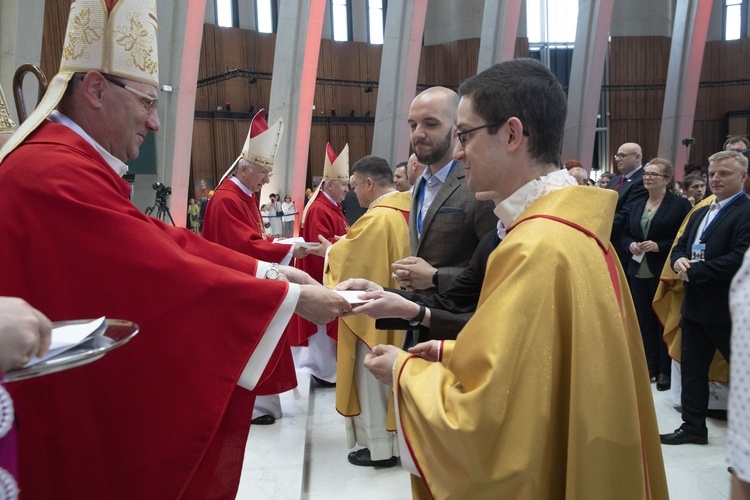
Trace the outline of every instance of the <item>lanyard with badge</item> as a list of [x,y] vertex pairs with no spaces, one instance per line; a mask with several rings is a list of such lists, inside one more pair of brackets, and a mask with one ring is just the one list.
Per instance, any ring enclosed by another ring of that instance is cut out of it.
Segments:
[[704,239],[708,230],[716,220],[718,220],[720,213],[737,199],[745,195],[745,191],[743,190],[733,197],[725,204],[721,207],[709,223],[707,223],[700,236],[699,243],[692,244],[691,253],[691,261],[705,261],[705,254],[706,246]]

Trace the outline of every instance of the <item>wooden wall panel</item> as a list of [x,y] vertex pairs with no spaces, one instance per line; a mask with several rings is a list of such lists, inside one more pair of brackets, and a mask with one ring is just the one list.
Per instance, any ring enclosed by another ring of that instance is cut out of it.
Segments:
[[[45,0],[41,55],[40,60],[40,66],[50,82],[59,69],[64,40],[68,17],[72,0]],[[32,104],[27,102],[27,110],[30,114]],[[11,95],[13,94],[6,90],[6,94]]]

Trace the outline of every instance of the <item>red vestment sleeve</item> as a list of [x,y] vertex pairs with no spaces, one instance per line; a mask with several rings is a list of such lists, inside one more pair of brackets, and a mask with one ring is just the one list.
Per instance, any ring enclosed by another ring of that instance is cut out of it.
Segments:
[[[0,295],[20,296],[56,321],[104,316],[130,320],[140,324],[140,332],[132,341],[90,365],[9,385],[22,423],[19,427],[21,487],[26,498],[176,498],[190,483],[195,471],[223,458],[207,452],[218,443],[227,449],[243,445],[250,419],[225,420],[225,415],[236,415],[251,394],[235,384],[289,289],[285,282],[254,279],[256,260],[206,241],[184,228],[174,228],[141,213],[129,200],[129,185],[116,175],[92,146],[65,126],[45,122],[0,164],[0,208],[6,216],[0,219]],[[222,474],[240,474],[241,461],[228,469],[222,465]],[[226,494],[230,496],[237,483],[229,481]],[[279,360],[272,357],[267,366],[275,366]]]

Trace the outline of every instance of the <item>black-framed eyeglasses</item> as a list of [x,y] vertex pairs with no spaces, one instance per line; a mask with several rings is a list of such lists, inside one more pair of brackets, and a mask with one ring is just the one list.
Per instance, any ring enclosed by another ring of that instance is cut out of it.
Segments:
[[[457,132],[456,134],[459,141],[463,147],[465,147],[469,134],[482,129],[504,124],[510,118],[503,118],[498,121],[479,126],[465,131]],[[528,137],[529,133],[524,126],[523,135]]]
[[158,105],[158,98],[153,97],[146,94],[138,90],[127,85],[123,82],[118,80],[110,75],[102,73],[103,77],[110,82],[122,88],[131,92],[137,96],[141,101],[146,109],[148,114],[157,109]]
[[643,177],[644,178],[659,178],[657,177],[669,178],[670,176],[666,174],[659,173],[653,172],[644,172]]
[[614,160],[623,159],[628,156],[633,155],[638,153],[618,153],[614,155]]

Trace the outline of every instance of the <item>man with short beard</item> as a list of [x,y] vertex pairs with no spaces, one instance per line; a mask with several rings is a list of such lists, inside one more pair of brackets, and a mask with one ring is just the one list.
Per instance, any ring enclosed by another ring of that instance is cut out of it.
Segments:
[[497,219],[493,213],[492,201],[479,202],[468,188],[468,173],[463,164],[453,160],[453,152],[457,140],[454,133],[458,96],[454,91],[441,87],[432,87],[419,94],[412,102],[407,119],[411,129],[411,144],[419,161],[428,166],[415,185],[409,223],[410,241],[413,256],[393,263],[394,275],[400,286],[408,290],[431,294],[444,291],[452,286],[456,278],[469,263],[481,238],[496,227]]

